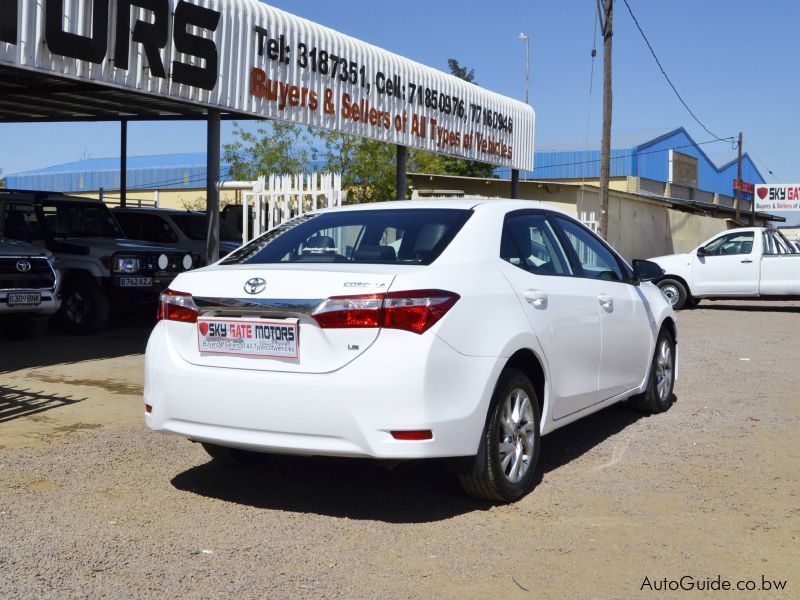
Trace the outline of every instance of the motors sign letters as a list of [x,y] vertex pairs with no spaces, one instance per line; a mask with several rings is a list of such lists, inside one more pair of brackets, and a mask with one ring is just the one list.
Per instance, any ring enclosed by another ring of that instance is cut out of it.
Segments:
[[518,169],[532,169],[535,116],[532,107],[253,0],[4,0],[0,0],[0,64],[152,95],[234,113],[291,122]]

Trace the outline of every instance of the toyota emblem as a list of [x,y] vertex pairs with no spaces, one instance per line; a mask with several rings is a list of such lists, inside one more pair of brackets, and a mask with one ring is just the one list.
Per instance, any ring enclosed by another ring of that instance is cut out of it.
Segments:
[[27,272],[31,270],[31,263],[27,260],[22,259],[24,260],[18,260],[16,263],[16,269],[20,272]]
[[265,289],[266,285],[266,281],[262,278],[251,278],[244,284],[244,288],[245,292],[252,295],[257,294],[261,292]]

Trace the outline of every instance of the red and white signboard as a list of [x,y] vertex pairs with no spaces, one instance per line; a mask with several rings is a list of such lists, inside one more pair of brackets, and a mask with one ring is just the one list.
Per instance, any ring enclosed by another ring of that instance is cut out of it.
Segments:
[[197,323],[198,350],[202,353],[233,354],[243,356],[298,358],[298,319],[272,320],[261,319],[252,321],[236,319],[202,318]]
[[768,212],[777,211],[800,211],[800,183],[796,184],[767,184],[755,186],[755,210]]

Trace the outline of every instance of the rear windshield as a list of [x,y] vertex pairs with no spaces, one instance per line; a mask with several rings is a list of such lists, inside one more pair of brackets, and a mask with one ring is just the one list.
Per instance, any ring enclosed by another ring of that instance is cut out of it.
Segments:
[[423,209],[360,210],[323,213],[296,218],[270,231],[230,254],[223,260],[221,264],[264,264],[301,262],[306,263],[366,263],[427,265],[434,261],[448,245],[471,215],[473,211],[454,209]]

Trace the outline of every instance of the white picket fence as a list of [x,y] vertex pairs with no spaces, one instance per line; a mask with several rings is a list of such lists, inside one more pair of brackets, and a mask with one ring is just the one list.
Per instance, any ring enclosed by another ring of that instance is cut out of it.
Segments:
[[[342,190],[341,173],[302,173],[300,174],[272,174],[267,177],[261,175],[251,190],[243,192],[243,240],[247,241],[292,218],[320,208],[341,206],[346,194]],[[254,208],[255,219],[250,232],[249,209],[250,205]]]

